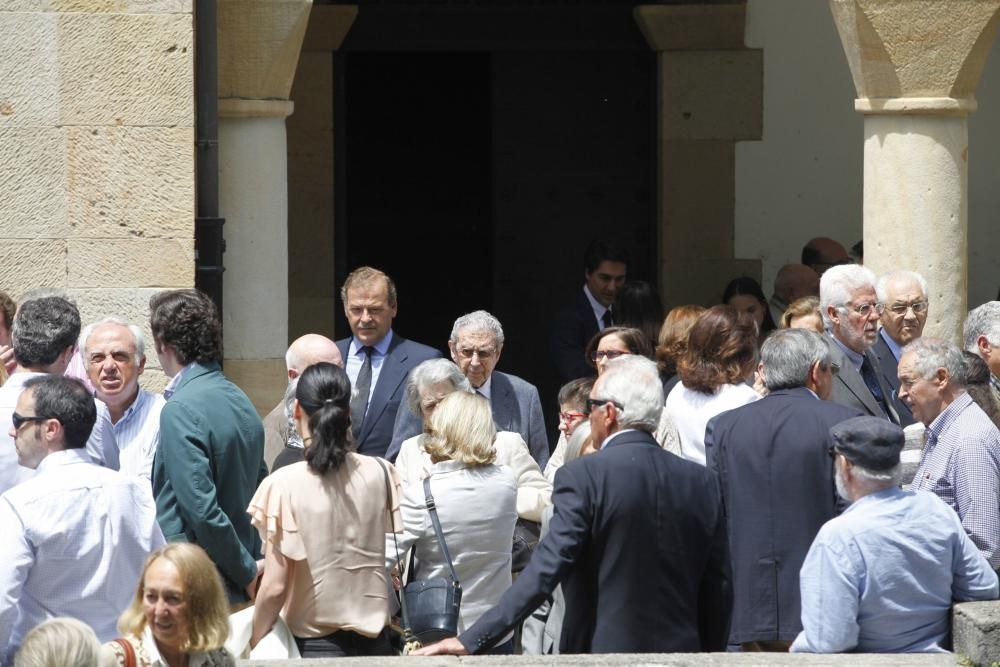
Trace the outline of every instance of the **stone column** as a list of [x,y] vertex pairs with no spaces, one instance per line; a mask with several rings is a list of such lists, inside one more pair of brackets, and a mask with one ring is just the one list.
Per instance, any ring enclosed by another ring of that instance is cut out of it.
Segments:
[[762,131],[762,52],[744,47],[745,3],[730,4],[640,5],[634,9],[635,19],[658,59],[659,118],[658,123],[658,197],[660,292],[666,307],[690,302],[711,305],[717,303],[728,280],[745,274],[760,280],[761,261],[735,259],[735,142],[760,139]]
[[923,2],[886,2],[882,0],[831,0],[830,4],[857,90],[856,110],[865,115],[864,174],[864,201],[863,205],[865,262],[877,275],[900,268],[918,271],[928,280],[931,304],[926,334],[959,341],[967,306],[967,172],[969,155],[967,117],[976,107],[974,94],[1000,19],[1000,0],[930,0]]
[[318,333],[333,338],[337,301],[334,243],[334,95],[334,71],[335,55],[355,20],[358,9],[356,5],[318,5],[313,7],[291,93],[296,113],[288,119],[288,292],[289,296],[288,331],[290,340],[306,333]]
[[310,13],[311,0],[219,0],[218,6],[220,210],[226,221],[224,228],[227,249],[224,259],[224,336],[226,373],[241,386],[262,413],[269,411],[282,397],[285,385],[284,355],[288,342],[288,292],[287,233],[288,209],[285,119],[294,111],[289,95]]

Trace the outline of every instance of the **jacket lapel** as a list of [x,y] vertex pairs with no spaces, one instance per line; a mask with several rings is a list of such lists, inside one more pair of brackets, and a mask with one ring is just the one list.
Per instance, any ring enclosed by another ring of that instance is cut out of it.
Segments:
[[403,380],[406,375],[405,362],[408,357],[405,351],[398,348],[405,340],[393,331],[393,336],[379,372],[379,376],[369,404],[359,436],[358,441],[363,442],[368,436],[387,406],[392,396]]
[[491,409],[496,428],[500,431],[520,432],[519,412],[517,408],[517,401],[513,386],[509,379],[502,373],[495,371],[492,375],[491,400]]

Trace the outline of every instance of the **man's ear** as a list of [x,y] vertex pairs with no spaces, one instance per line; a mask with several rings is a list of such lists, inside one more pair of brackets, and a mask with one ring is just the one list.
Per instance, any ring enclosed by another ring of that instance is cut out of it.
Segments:
[[979,354],[984,360],[988,360],[992,353],[992,347],[988,339],[985,335],[982,335],[977,338],[976,343]]

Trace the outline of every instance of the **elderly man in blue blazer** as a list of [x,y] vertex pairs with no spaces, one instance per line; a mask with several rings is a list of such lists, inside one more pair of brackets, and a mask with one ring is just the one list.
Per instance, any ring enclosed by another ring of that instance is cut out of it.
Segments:
[[410,370],[424,361],[442,356],[436,349],[405,339],[390,328],[397,311],[397,294],[395,285],[388,275],[372,267],[360,267],[349,274],[341,290],[345,313],[352,332],[352,337],[337,341],[337,346],[345,362],[345,369],[352,384],[351,416],[353,433],[358,453],[374,456],[385,457],[393,436],[393,428],[405,387],[405,380]]
[[597,453],[571,461],[556,472],[553,497],[554,512],[547,533],[534,552],[530,563],[496,605],[456,638],[447,639],[418,651],[418,655],[481,653],[490,649],[562,584],[567,606],[560,641],[560,653],[612,653],[724,651],[730,616],[729,562],[726,531],[718,486],[712,474],[701,465],[682,459],[661,448],[653,438],[663,406],[662,388],[654,362],[633,354],[610,362],[592,390],[588,403],[593,442],[601,447]]
[[[539,395],[535,386],[516,376],[495,371],[504,344],[504,334],[500,322],[488,312],[480,310],[459,317],[454,323],[449,342],[450,356],[470,382],[476,393],[484,397],[489,401],[497,430],[519,433],[540,469],[544,469],[550,454]],[[385,458],[394,460],[403,441],[420,433],[422,428],[422,418],[404,407],[398,414],[391,444]]]

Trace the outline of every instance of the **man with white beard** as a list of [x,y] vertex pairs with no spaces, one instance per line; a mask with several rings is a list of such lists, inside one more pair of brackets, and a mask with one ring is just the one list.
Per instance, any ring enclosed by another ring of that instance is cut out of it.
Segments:
[[955,512],[936,495],[922,491],[903,491],[898,487],[901,474],[900,454],[905,440],[902,429],[879,417],[855,417],[830,429],[838,492],[852,505],[842,514],[826,523],[812,544],[800,574],[803,629],[791,647],[791,652],[844,653],[945,652],[944,644],[950,632],[949,615],[952,601],[993,600],[1000,592],[997,575],[964,530]]

